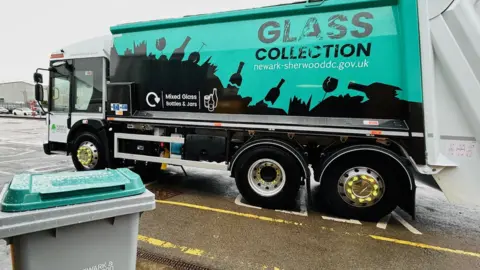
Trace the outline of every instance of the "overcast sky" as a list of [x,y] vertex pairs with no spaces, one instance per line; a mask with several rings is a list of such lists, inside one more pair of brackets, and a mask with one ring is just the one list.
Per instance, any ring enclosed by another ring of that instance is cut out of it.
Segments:
[[109,34],[109,27],[113,25],[130,22],[176,17],[187,15],[207,13],[294,2],[295,0],[167,0],[86,0],[79,1],[53,0],[34,1],[29,0],[17,0],[13,1],[3,1],[0,5],[0,31],[1,35],[0,60],[0,82],[5,82],[18,80],[33,81],[32,75],[37,67],[47,67],[50,53],[63,47],[81,40],[100,35]]

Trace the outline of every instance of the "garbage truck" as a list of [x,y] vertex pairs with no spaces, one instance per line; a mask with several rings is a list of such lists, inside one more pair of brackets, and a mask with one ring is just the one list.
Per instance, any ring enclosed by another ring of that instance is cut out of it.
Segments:
[[251,204],[277,209],[289,206],[303,187],[311,200],[311,180],[319,183],[317,199],[333,213],[342,217],[369,220],[380,219],[398,206],[415,217],[416,181],[420,176],[434,181],[452,203],[479,205],[480,201],[480,160],[477,142],[480,137],[480,46],[480,4],[478,0],[342,0],[311,1],[160,20],[113,25],[108,36],[97,37],[64,47],[52,53],[48,68],[39,69],[34,74],[36,100],[44,100],[42,88],[43,78],[41,71],[48,71],[48,138],[43,147],[46,154],[68,154],[79,171],[140,165],[158,169],[167,165],[203,168],[229,172],[242,196]]

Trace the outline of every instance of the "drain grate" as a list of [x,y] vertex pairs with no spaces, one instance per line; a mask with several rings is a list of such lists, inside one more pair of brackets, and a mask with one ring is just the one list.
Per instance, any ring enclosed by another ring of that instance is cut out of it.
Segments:
[[195,265],[177,260],[164,257],[160,255],[146,250],[138,247],[137,252],[137,258],[143,259],[152,262],[160,264],[171,267],[178,270],[209,270],[211,269]]
[[155,187],[152,191],[155,195],[155,199],[158,200],[166,200],[181,194],[183,193],[167,188],[163,187]]

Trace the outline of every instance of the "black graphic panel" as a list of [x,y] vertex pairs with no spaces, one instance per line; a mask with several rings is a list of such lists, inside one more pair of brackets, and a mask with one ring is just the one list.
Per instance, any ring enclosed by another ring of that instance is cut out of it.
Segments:
[[146,111],[171,111],[239,114],[270,115],[287,115],[317,117],[336,117],[386,119],[399,119],[408,121],[410,126],[414,126],[423,129],[423,116],[421,103],[413,103],[399,99],[397,93],[403,90],[398,87],[378,82],[367,85],[352,81],[348,85],[348,89],[361,92],[367,97],[344,95],[338,96],[334,94],[339,87],[340,80],[331,76],[319,78],[323,99],[312,105],[312,96],[306,103],[297,97],[291,98],[288,111],[274,107],[283,90],[290,92],[288,82],[283,78],[278,78],[278,83],[265,92],[266,89],[254,89],[266,93],[264,99],[252,105],[252,97],[243,97],[239,95],[239,91],[245,81],[242,73],[246,63],[240,60],[237,69],[230,77],[228,83],[224,86],[216,73],[219,67],[212,63],[211,57],[201,62],[203,45],[195,51],[186,56],[185,52],[192,39],[188,35],[169,58],[162,53],[168,43],[167,39],[160,37],[156,40],[155,47],[160,53],[158,58],[151,54],[147,56],[147,43],[143,42],[135,45],[133,51],[127,49],[120,57],[113,48],[111,59],[112,75],[111,82],[135,82],[139,110]]

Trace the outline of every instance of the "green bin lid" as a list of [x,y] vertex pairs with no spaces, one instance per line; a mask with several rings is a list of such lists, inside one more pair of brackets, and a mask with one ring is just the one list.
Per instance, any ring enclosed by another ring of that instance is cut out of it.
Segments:
[[15,212],[42,209],[97,201],[117,198],[141,194],[146,190],[141,179],[138,175],[126,168],[120,168],[122,169],[75,172],[66,172],[47,174],[19,174],[14,176],[2,201],[2,212]]

